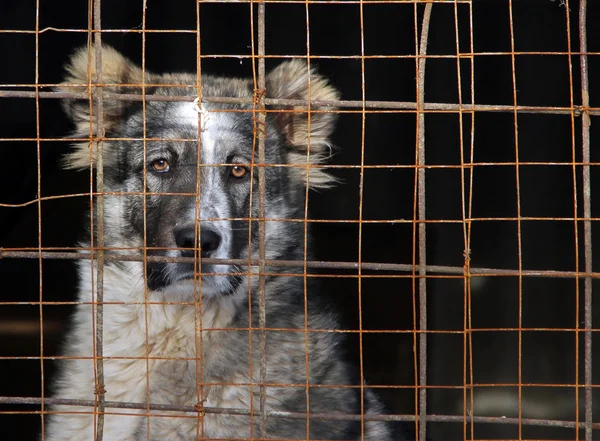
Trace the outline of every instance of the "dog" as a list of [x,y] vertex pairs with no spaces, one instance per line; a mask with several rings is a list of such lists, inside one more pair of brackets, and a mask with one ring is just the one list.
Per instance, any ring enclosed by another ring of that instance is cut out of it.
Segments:
[[[246,104],[229,101],[190,102],[198,91],[196,74],[149,74],[115,50],[104,45],[101,56],[103,90],[102,131],[97,118],[101,106],[88,100],[66,99],[62,105],[74,125],[76,138],[102,137],[104,185],[103,234],[107,254],[136,254],[140,256],[195,257],[194,262],[105,260],[103,272],[103,342],[105,399],[111,401],[244,410],[236,414],[107,408],[104,420],[105,441],[189,441],[199,439],[247,439],[260,436],[261,343],[259,327],[259,277],[256,266],[213,263],[219,259],[259,259],[259,214],[260,216],[257,131],[264,132],[264,226],[266,259],[304,260],[305,252],[304,212],[307,189],[324,189],[336,181],[321,165],[330,155],[330,138],[336,122],[335,108],[311,113],[303,106],[269,107],[264,125],[256,124],[254,81],[202,75],[202,97],[246,98]],[[357,369],[344,357],[344,336],[334,331],[339,327],[335,311],[323,302],[317,285],[298,268],[267,267],[264,279],[266,380],[264,384],[266,438],[288,439],[410,440],[411,426],[401,422],[341,420],[343,414],[379,415],[386,411],[372,389],[361,387]],[[79,264],[79,297],[53,394],[54,398],[93,400],[95,392],[93,303],[96,299],[97,266],[84,259]],[[266,75],[266,98],[297,100],[337,100],[340,93],[303,61],[285,61]],[[54,405],[46,423],[45,441],[91,441],[95,432],[95,418],[90,408]],[[95,53],[80,48],[71,58],[60,91],[89,92],[88,86],[97,81]],[[87,141],[77,143],[63,163],[67,169],[89,169],[98,163],[98,146]],[[271,415],[272,411],[337,414],[338,419],[309,419]],[[162,100],[117,100],[106,93],[168,97]],[[167,100],[179,96],[188,97],[188,101]]]

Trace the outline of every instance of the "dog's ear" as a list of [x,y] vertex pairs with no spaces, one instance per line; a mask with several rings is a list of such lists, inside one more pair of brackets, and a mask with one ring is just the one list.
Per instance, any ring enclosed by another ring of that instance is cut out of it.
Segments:
[[[336,180],[322,168],[309,167],[320,164],[331,156],[332,145],[329,138],[333,131],[337,118],[336,109],[331,107],[321,107],[311,106],[310,119],[307,105],[301,106],[273,106],[286,111],[276,113],[275,118],[287,144],[290,148],[289,159],[292,164],[309,165],[308,178],[308,185],[312,188],[326,188],[332,186]],[[292,60],[281,64],[267,75],[266,79],[267,97],[276,99],[315,100],[337,100],[340,96],[338,91],[323,77],[317,74],[313,68],[309,69],[306,63],[298,60]],[[292,171],[297,174],[304,183],[307,179],[305,167],[293,167]]]
[[[142,70],[135,64],[111,47],[106,46],[102,47],[102,72],[101,79],[104,92],[113,93],[140,93],[140,88],[135,86],[142,82]],[[89,84],[98,83],[98,76],[96,68],[96,56],[94,48],[89,53],[87,47],[82,47],[73,54],[66,66],[67,74],[64,81],[57,87],[58,91],[64,92],[87,93]],[[64,110],[75,126],[74,137],[84,137],[97,136],[97,101],[90,103],[90,99],[64,99],[63,104]],[[132,105],[131,101],[103,99],[102,112],[104,131],[110,131],[123,115],[127,108]],[[64,162],[65,168],[79,169],[89,167],[90,163],[89,143],[80,143],[75,146],[75,150],[67,156]],[[95,94],[101,88],[92,86]]]

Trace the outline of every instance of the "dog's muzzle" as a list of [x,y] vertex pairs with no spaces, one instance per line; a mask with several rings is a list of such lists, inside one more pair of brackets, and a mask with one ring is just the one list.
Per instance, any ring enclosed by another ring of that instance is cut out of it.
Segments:
[[[175,231],[175,239],[177,247],[180,248],[181,255],[185,257],[194,257],[197,233],[196,229],[192,226],[188,226],[179,229]],[[199,245],[200,243],[200,256],[204,258],[209,258],[216,253],[222,241],[221,235],[216,231],[207,226],[202,228],[201,227]]]
[[208,264],[199,260],[209,258],[225,258],[231,256],[227,249],[229,242],[213,224],[202,224],[199,231],[192,225],[179,228],[174,231],[175,241],[181,256],[186,257],[195,257],[199,258],[196,265],[191,265],[189,275],[182,278],[201,278],[204,293],[214,293],[225,294],[233,292],[241,282],[238,274],[229,265],[219,264]]

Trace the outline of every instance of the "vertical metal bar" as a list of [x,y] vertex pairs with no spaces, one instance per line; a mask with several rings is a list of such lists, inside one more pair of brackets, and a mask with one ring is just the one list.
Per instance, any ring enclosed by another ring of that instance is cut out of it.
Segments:
[[514,124],[515,160],[516,189],[517,209],[518,270],[519,271],[518,282],[518,386],[518,434],[520,440],[522,437],[522,346],[522,301],[523,297],[522,282],[522,252],[521,219],[520,178],[518,126],[516,69],[514,28],[513,17],[513,0],[509,0],[509,18],[511,49],[511,66],[512,74],[513,104],[514,108],[513,112]]
[[[470,314],[471,306],[471,249],[470,245],[471,237],[471,214],[472,202],[473,170],[470,164],[465,165],[464,156],[464,139],[462,82],[461,61],[458,4],[455,3],[454,8],[457,78],[459,113],[459,143],[461,171],[461,197],[463,228],[464,255],[464,298],[463,321],[464,325],[463,342],[463,373],[464,377],[463,400],[463,416],[464,420],[463,437],[467,439],[467,415],[471,416],[469,420],[471,432],[471,439],[474,439],[474,426],[473,421],[474,413],[473,398],[472,338]],[[470,35],[471,49],[470,53],[471,69],[470,89],[471,93],[471,105],[474,101],[473,52],[472,43],[472,27],[470,27]],[[472,164],[474,145],[474,111],[467,111],[471,116],[471,126],[470,163]],[[468,198],[466,184],[466,179],[469,179]],[[469,407],[467,405],[467,388],[469,392]],[[470,381],[466,381],[469,373]],[[468,407],[472,412],[467,412]]]
[[[251,185],[249,191],[248,230],[248,315],[249,331],[248,335],[249,355],[249,393],[251,398],[249,404],[250,419],[249,424],[249,431],[252,440],[255,436],[255,424],[254,385],[254,347],[253,343],[254,333],[254,321],[252,309],[253,299],[253,273],[250,264],[253,253],[253,229],[252,214],[255,201],[255,197],[254,185]],[[256,102],[258,89],[257,80],[256,49],[255,36],[254,0],[249,2],[250,23],[251,55],[254,94],[252,111],[253,125],[253,133],[251,163],[250,174],[250,182],[254,182],[254,174],[256,173],[255,160],[257,145],[257,129],[258,131],[257,106]]]
[[309,180],[310,172],[311,132],[311,107],[310,103],[311,97],[311,71],[310,58],[311,53],[310,46],[310,24],[309,1],[305,0],[306,39],[307,66],[308,68],[307,85],[308,89],[307,94],[307,136],[305,188],[304,214],[303,269],[303,276],[304,326],[305,356],[305,399],[306,413],[305,430],[306,438],[310,439],[310,385],[309,347],[308,324],[308,280],[307,276],[308,248],[308,210],[310,179]]
[[36,117],[36,149],[37,171],[37,199],[38,221],[38,229],[37,233],[38,239],[38,250],[39,254],[38,261],[39,287],[39,313],[40,335],[40,365],[41,387],[41,439],[44,440],[44,388],[44,343],[43,308],[43,270],[42,247],[42,233],[41,176],[41,155],[40,122],[39,93],[39,25],[40,0],[36,0],[35,37],[35,91],[36,95],[35,99]]
[[[587,0],[580,0],[579,9],[579,35],[582,105],[583,109],[582,116],[582,148],[583,178],[584,232],[584,245],[585,271],[591,273],[592,269],[592,234],[591,213],[591,193],[590,158],[590,126],[589,103],[589,84],[587,50]],[[585,441],[592,441],[592,424],[593,420],[592,407],[592,333],[592,280],[589,276],[584,279],[584,324],[585,328],[584,347],[584,370],[585,392]]]
[[[568,60],[570,102],[570,106],[572,110],[570,115],[571,123],[572,170],[573,190],[573,221],[575,271],[580,272],[579,234],[578,223],[578,200],[577,177],[576,154],[574,100],[573,80],[571,26],[569,1],[566,0],[565,8]],[[574,315],[575,322],[574,342],[575,352],[575,421],[579,424],[580,414],[580,392],[579,388],[580,380],[579,368],[580,360],[579,334],[580,328],[579,320],[580,314],[580,294],[579,277],[574,280],[575,316]],[[575,429],[575,439],[579,439],[579,429]]]
[[[105,397],[103,354],[103,287],[104,265],[104,206],[103,147],[104,129],[102,88],[95,101],[96,134],[94,133],[96,146],[96,189],[97,193],[96,206],[96,238],[97,251],[96,266],[97,270],[96,287],[96,315],[95,338],[96,390],[95,390],[97,406],[96,435],[96,441],[102,441],[104,425]],[[94,38],[96,82],[102,85],[102,67],[101,0],[94,0],[93,19]],[[92,88],[89,88],[91,94]]]
[[361,94],[362,102],[361,125],[361,151],[359,185],[359,221],[358,225],[359,229],[358,234],[358,271],[357,275],[358,289],[358,306],[359,320],[358,325],[359,347],[360,401],[361,427],[361,440],[364,439],[365,430],[364,391],[364,363],[363,340],[363,321],[362,298],[362,270],[361,266],[362,260],[363,213],[364,187],[364,177],[366,122],[366,109],[365,105],[366,99],[365,54],[364,13],[364,2],[360,0],[360,7],[361,67]]
[[[149,330],[149,307],[147,271],[147,253],[148,249],[147,226],[147,170],[144,166],[143,173],[142,208],[143,210],[143,245],[142,249],[143,259],[144,306],[145,336],[146,398],[147,406],[146,413],[150,414],[150,405],[151,401],[150,390],[150,363]],[[142,140],[144,164],[147,163],[147,111],[146,88],[145,82],[146,78],[146,22],[147,0],[142,0],[142,24],[141,31],[142,45],[141,49],[142,53],[141,67],[142,77],[140,81],[142,112]],[[146,418],[146,425],[147,441],[150,441],[151,437],[150,418]]]
[[[92,52],[93,29],[94,25],[93,18],[94,0],[88,0],[87,46],[88,53],[87,78],[87,94],[89,113],[89,139],[88,137],[90,166],[89,173],[89,217],[90,245],[89,249],[90,255],[91,291],[92,289],[91,318],[92,334],[96,336],[96,305],[94,298],[96,287],[95,260],[96,256],[94,249],[96,245],[95,230],[95,225],[94,172],[95,157],[97,153],[95,146],[94,134],[94,124],[93,120],[94,116],[93,77]],[[97,395],[94,395],[94,440],[96,437],[97,429],[96,425],[97,419]],[[93,366],[93,370],[95,385],[94,392],[98,391],[97,372],[97,364],[94,359]],[[93,354],[96,354],[96,348],[97,342],[94,336],[92,343]]]
[[427,391],[425,387],[427,383],[427,339],[426,335],[427,325],[426,267],[426,209],[425,166],[425,115],[424,111],[425,95],[425,72],[429,25],[432,9],[432,2],[425,5],[421,31],[418,56],[417,77],[417,161],[418,213],[419,224],[418,228],[419,248],[419,385],[419,440],[426,441],[427,397]]
[[[195,324],[196,334],[195,339],[196,367],[195,372],[196,376],[197,416],[196,435],[197,439],[203,439],[205,427],[203,408],[204,404],[207,399],[208,389],[205,384],[206,380],[204,374],[203,306],[202,289],[202,277],[194,277],[194,292]],[[202,258],[198,245],[201,244],[201,204],[201,178],[202,148],[202,117],[200,112],[197,116],[198,125],[197,132],[197,158],[195,198],[195,223],[199,227],[194,229],[194,258],[194,272],[197,267],[201,267],[201,262],[197,261]],[[200,23],[200,1],[196,1],[196,90],[198,107],[202,108],[203,93],[202,88],[201,40]]]
[[[473,350],[472,316],[472,306],[471,287],[469,284],[466,313],[466,328],[468,331],[468,342],[469,352],[468,356],[469,362],[468,367],[469,371],[471,422],[471,440],[475,439],[474,428],[474,391],[473,387],[474,381]],[[472,165],[474,162],[474,147],[475,142],[474,138],[475,128],[475,112],[471,110],[470,156],[469,158],[470,166],[470,181],[468,211],[468,218],[472,219],[472,208],[474,181],[474,171]],[[474,56],[470,56],[470,78],[471,106],[475,106],[475,81]],[[473,17],[473,5],[471,1],[469,5],[470,54],[474,54]],[[467,239],[467,251],[469,254],[469,268],[470,270],[471,230],[471,222],[469,224]]]
[[[267,438],[266,392],[266,339],[265,330],[266,322],[265,271],[266,250],[265,243],[265,176],[264,167],[260,166],[258,172],[259,202],[259,307],[259,324],[260,370],[260,392],[259,403],[260,409],[259,438]],[[266,111],[264,105],[264,97],[266,86],[265,63],[265,3],[259,0],[257,14],[258,65],[256,80],[254,115],[256,123],[255,132],[258,143],[258,163],[262,166],[265,162]],[[253,7],[254,0],[250,6]]]

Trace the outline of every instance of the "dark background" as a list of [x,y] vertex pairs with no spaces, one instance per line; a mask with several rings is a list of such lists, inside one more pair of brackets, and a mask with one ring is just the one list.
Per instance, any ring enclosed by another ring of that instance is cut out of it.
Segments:
[[[571,385],[583,381],[583,333],[577,349],[575,331],[549,331],[583,326],[583,284],[571,279],[529,278],[489,277],[472,279],[473,382],[488,385],[475,387],[475,415],[518,417],[519,345],[521,341],[521,382],[525,384]],[[581,119],[570,115],[518,114],[518,135],[519,171],[521,217],[538,218],[521,222],[521,253],[523,269],[575,271],[576,259],[575,235],[578,231],[580,269],[584,265],[582,225],[561,218],[573,218],[575,198],[579,217],[583,215],[582,167],[572,168],[571,160],[581,161]],[[39,397],[52,378],[53,362],[45,360],[42,378],[39,357],[57,355],[71,305],[55,303],[73,301],[76,275],[71,261],[49,260],[39,260],[0,259],[0,396]],[[514,113],[480,112],[475,114],[474,151],[470,148],[471,116],[463,116],[463,156],[488,165],[474,167],[472,217],[488,219],[472,222],[471,267],[518,269],[518,222],[503,219],[517,216],[516,166],[500,164],[516,161]],[[518,105],[565,106],[580,104],[579,57],[549,52],[568,52],[567,11],[561,0],[513,0],[514,50],[539,53],[515,56]],[[428,384],[447,387],[429,390],[429,413],[463,415],[464,352],[465,306],[463,279],[431,278],[428,282],[428,327],[445,332],[429,335]],[[415,55],[414,4],[364,4],[364,54],[390,57],[365,60],[366,99],[415,102],[415,61],[392,56]],[[344,99],[361,99],[361,71],[360,6],[341,4],[310,4],[310,54],[349,57],[316,59],[320,71],[340,89]],[[475,53],[489,53],[475,56],[475,103],[512,106],[513,94],[509,2],[505,0],[473,0],[473,35]],[[36,138],[36,101],[28,98],[0,98],[0,203],[19,205],[37,196],[37,143],[18,138]],[[448,221],[427,226],[427,264],[462,266],[464,250],[460,168],[427,168],[427,219]],[[426,101],[458,103],[454,4],[434,4],[430,29],[428,54],[450,56],[427,60]],[[379,277],[361,281],[363,324],[364,329],[413,330],[413,286],[410,278]],[[364,162],[370,165],[412,165],[415,161],[415,114],[392,112],[366,114]],[[414,215],[414,170],[409,168],[367,169],[364,173],[363,220],[411,220]],[[370,384],[414,385],[413,333],[368,333],[363,341],[366,378]],[[201,4],[201,54],[250,55],[249,4]],[[413,260],[413,227],[409,222],[368,223],[362,226],[362,261],[411,264]],[[83,234],[88,197],[47,200],[41,204],[41,234],[43,247],[72,247]],[[266,50],[269,55],[307,55],[305,4],[266,5]],[[35,83],[36,42],[35,33],[0,33],[0,89]],[[142,35],[123,31],[142,27],[142,1],[102,0],[102,28],[121,30],[104,34],[103,40],[140,63]],[[150,33],[146,35],[146,69],[157,72],[196,70],[196,34]],[[359,219],[359,170],[335,170],[343,185],[309,196],[312,219]],[[57,162],[69,144],[50,140],[40,142],[41,196],[89,192],[89,174],[60,171]],[[455,113],[426,115],[426,163],[434,165],[460,165],[459,116]],[[527,386],[522,389],[522,417],[575,420],[575,388]],[[39,83],[54,84],[61,81],[64,64],[74,49],[86,43],[87,33],[47,31],[39,35]],[[358,225],[345,223],[315,223],[313,251],[319,260],[358,260]],[[33,203],[20,207],[0,207],[0,247],[38,247],[38,206]],[[195,2],[148,0],[146,29],[196,29]],[[87,1],[40,1],[39,28],[88,29]],[[34,440],[41,425],[36,406],[0,406],[0,439]],[[361,113],[342,114],[334,140],[338,148],[333,164],[361,164]],[[357,277],[323,279],[326,291],[341,309],[346,326],[356,329],[358,322]],[[35,1],[0,1],[0,30],[35,30]],[[56,99],[40,100],[39,129],[42,138],[61,138],[71,129]],[[250,76],[251,61],[240,58],[204,58],[203,72]],[[396,413],[414,413],[414,389],[396,388],[383,391],[390,408]],[[600,3],[588,1],[588,51],[600,51]],[[575,430],[523,426],[522,438],[575,439]],[[518,438],[516,426],[476,425],[475,438]],[[470,51],[469,5],[457,5],[460,52]],[[433,439],[463,439],[463,424],[431,423],[428,430]],[[598,106],[599,57],[589,56],[591,105]],[[570,1],[571,51],[578,51],[578,1]],[[461,60],[462,102],[470,103],[470,60]],[[592,166],[592,215],[598,218],[598,175]],[[40,342],[40,288],[43,292],[44,340]],[[592,161],[600,161],[592,131]],[[519,327],[519,313],[525,333],[501,329]],[[269,59],[267,68],[282,61]],[[419,6],[417,19],[420,24],[423,8]],[[593,308],[596,324],[600,307]],[[571,94],[569,62],[573,73]]]

